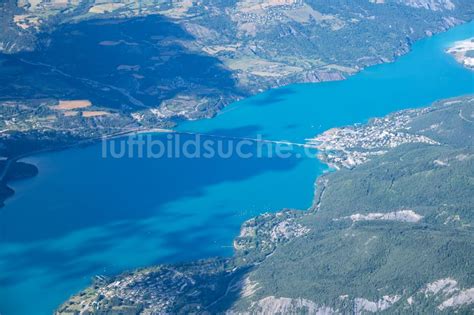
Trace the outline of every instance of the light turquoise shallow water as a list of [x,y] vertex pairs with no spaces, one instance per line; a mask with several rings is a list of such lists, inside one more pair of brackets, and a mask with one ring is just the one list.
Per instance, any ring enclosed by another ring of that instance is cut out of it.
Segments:
[[[139,159],[102,159],[100,145],[34,156],[27,160],[39,166],[40,174],[36,178],[11,184],[17,193],[0,212],[0,314],[48,314],[63,300],[87,284],[92,275],[113,273],[154,263],[180,261],[210,256],[231,254],[231,243],[243,220],[266,211],[274,211],[286,207],[305,209],[312,203],[314,179],[326,169],[313,158],[263,158],[241,159],[234,156],[227,159]],[[300,142],[329,128],[359,122],[400,109],[426,105],[435,100],[474,92],[474,74],[456,63],[444,50],[455,41],[474,36],[474,22],[415,44],[412,52],[392,63],[372,67],[344,81],[315,84],[294,85],[269,91],[229,106],[215,119],[181,123],[178,130],[241,137],[255,137],[259,135],[266,139]]]

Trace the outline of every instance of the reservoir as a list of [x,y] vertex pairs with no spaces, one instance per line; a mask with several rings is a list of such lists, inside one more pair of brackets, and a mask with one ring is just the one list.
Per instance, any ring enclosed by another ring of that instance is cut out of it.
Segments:
[[[284,208],[307,209],[312,204],[315,179],[328,168],[300,147],[294,146],[290,157],[258,156],[258,141],[254,141],[246,148],[251,157],[244,158],[234,155],[227,157],[176,157],[146,158],[135,155],[120,158],[104,157],[102,143],[29,157],[24,160],[39,166],[39,175],[32,179],[10,183],[16,193],[0,211],[0,313],[5,315],[22,314],[49,314],[64,300],[89,284],[93,275],[108,275],[152,264],[176,262],[232,254],[232,241],[243,221],[259,214]],[[293,85],[272,90],[230,105],[213,119],[180,123],[171,141],[196,140],[195,134],[203,134],[199,141],[217,139],[227,148],[236,146],[239,139],[249,138],[300,143],[330,128],[364,122],[371,118],[406,108],[425,106],[439,99],[474,93],[474,73],[458,64],[445,50],[456,41],[474,37],[474,23],[470,22],[414,44],[411,52],[392,63],[373,66],[343,81]],[[152,134],[152,139],[168,141],[168,134]]]

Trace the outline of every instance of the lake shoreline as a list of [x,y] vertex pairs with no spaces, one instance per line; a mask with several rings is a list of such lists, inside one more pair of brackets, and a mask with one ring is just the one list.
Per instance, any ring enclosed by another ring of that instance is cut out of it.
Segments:
[[[7,160],[10,161],[15,162],[23,158],[36,155],[41,153],[65,150],[86,145],[92,145],[105,139],[111,139],[136,134],[143,134],[156,132],[161,133],[173,132],[173,129],[168,129],[149,127],[151,128],[139,128],[132,130],[122,131],[108,135],[100,136],[96,138],[83,139],[73,143],[60,146],[53,146],[42,149],[36,151],[23,153],[18,156],[8,157]],[[396,62],[401,57],[411,52],[413,44],[436,35],[444,33],[451,29],[473,22],[471,21],[467,21],[459,20],[458,23],[451,26],[444,30],[435,33],[427,34],[426,36],[409,43],[409,48],[406,50],[397,51],[393,60],[383,60],[379,63],[373,64],[367,67],[358,69],[357,71],[353,72],[346,76],[332,80],[315,82],[309,82],[291,83],[280,86],[274,87],[266,91],[262,91],[255,95],[248,96],[253,97],[264,93],[273,90],[284,88],[291,85],[298,84],[318,84],[322,83],[346,80],[366,69],[383,64],[388,64]],[[0,182],[6,188],[11,190],[12,194],[0,195],[0,209],[4,207],[5,200],[14,195],[14,190],[7,186],[3,180],[3,176],[0,176]],[[210,117],[199,119],[212,119],[222,113],[222,109],[215,113]],[[8,167],[1,172],[4,176],[8,171]],[[183,121],[192,121],[196,119],[187,119]],[[229,106],[224,106],[225,108]]]
[[[302,137],[304,134],[305,138],[307,138],[313,136],[316,134],[320,134],[320,133],[319,129],[318,132],[313,133],[309,133],[307,132],[301,133]],[[313,197],[312,200],[313,204],[314,202],[317,198],[317,196],[318,192],[315,193],[313,190],[312,197]],[[369,115],[369,117],[379,117],[381,116],[376,114],[379,112]],[[272,134],[270,138],[279,139],[281,138],[277,135],[276,136]],[[407,104],[405,101],[403,102],[398,102],[397,104],[400,106]],[[339,123],[335,125],[338,126],[344,126],[348,124],[340,123]],[[312,180],[312,185],[314,185],[315,181],[320,179],[319,175],[318,178]],[[243,121],[249,125],[252,125],[252,121],[245,121],[245,120]],[[292,129],[288,128],[290,129],[285,129],[285,132],[292,132]],[[261,210],[260,213],[266,209],[265,207],[261,207]],[[223,118],[221,117],[226,115],[217,115],[219,116],[215,118]],[[327,117],[323,115],[317,116],[317,115],[314,117]],[[125,268],[121,270],[129,270],[133,268],[131,268]],[[230,125],[228,130],[232,130],[232,125]],[[418,102],[419,105],[424,104],[424,102]],[[297,209],[307,209],[302,207],[300,208]],[[310,112],[306,115],[310,115],[312,113]],[[356,80],[350,79],[352,80],[350,81],[358,81]],[[332,121],[329,125],[333,125]],[[319,84],[314,84],[314,86],[316,86]],[[357,121],[363,121],[358,119],[357,119]],[[238,136],[238,129],[236,133]],[[218,207],[221,205],[214,205]],[[372,72],[370,70],[370,68],[368,72]],[[388,111],[391,112],[393,112],[393,110]],[[360,117],[358,116],[354,116],[358,118]],[[205,129],[203,133],[206,133]],[[392,100],[391,102],[395,102],[394,103],[396,102]],[[322,131],[326,130],[327,129],[323,129]],[[315,89],[319,89],[316,87],[315,87]],[[363,102],[359,102],[362,104],[363,104]],[[275,123],[278,124],[278,121]],[[314,172],[317,174],[317,171]],[[206,257],[210,257],[208,256],[203,256]],[[209,130],[213,130],[215,129],[211,129]],[[383,65],[380,66],[383,67]],[[436,96],[436,95],[437,94],[433,95]],[[412,103],[408,103],[409,104],[411,104]],[[346,110],[346,108],[343,109]],[[316,119],[315,119],[316,121],[318,120]],[[312,132],[311,129],[310,132]],[[281,209],[281,208],[282,207],[278,208]],[[225,124],[220,124],[223,125]],[[241,220],[240,223],[242,222]],[[405,57],[404,59],[406,59]],[[312,84],[311,86],[313,86]],[[272,94],[271,92],[270,94]],[[263,95],[262,97],[264,97]],[[363,119],[365,119],[364,117]],[[217,125],[219,125],[218,123]],[[283,130],[282,128],[281,130]],[[289,193],[291,193],[290,191]],[[17,202],[16,200],[15,202]],[[284,202],[283,204],[285,204]],[[288,204],[287,202],[286,204]],[[350,113],[349,114],[350,116]],[[191,130],[192,132],[192,129]],[[288,191],[287,192],[288,194]]]
[[[57,308],[55,315],[67,314],[78,307],[82,310],[89,310],[92,304],[96,310],[132,311],[139,312],[145,310],[153,312],[163,311],[174,312],[179,310],[186,304],[197,304],[196,310],[202,309],[220,312],[225,311],[226,299],[234,299],[228,294],[229,289],[243,281],[242,275],[256,268],[274,253],[277,247],[308,233],[310,230],[295,221],[307,215],[313,215],[319,211],[330,177],[353,168],[341,163],[340,169],[335,169],[327,175],[323,174],[316,178],[313,202],[309,208],[301,210],[293,209],[282,209],[276,212],[264,212],[242,223],[239,235],[235,237],[233,243],[234,253],[230,257],[204,258],[196,261],[174,264],[162,264],[125,271],[118,275],[94,280],[93,285],[73,296],[67,301]],[[465,95],[437,101],[427,107],[420,107],[413,109],[405,109],[390,113],[383,117],[373,117],[390,122],[403,130],[404,124],[408,125],[419,117],[457,105],[465,100],[474,101],[474,94]],[[209,298],[202,296],[202,300],[189,297],[193,301],[185,302],[186,292],[198,292],[210,282],[224,282],[223,296],[216,289],[217,298],[212,303],[206,304]],[[141,286],[142,280],[155,277],[160,279],[153,289],[162,294],[149,301],[141,297],[150,295],[147,293],[132,293],[137,290],[134,285],[145,292],[152,289]],[[427,142],[422,138],[409,138],[396,144],[386,143],[384,139],[379,139],[381,146],[396,150],[397,146],[418,143],[435,146],[443,144],[432,142]],[[182,277],[176,277],[176,273],[191,278],[195,276],[199,279],[183,292],[181,285]],[[119,304],[110,306],[108,300],[117,291],[121,297]],[[362,125],[358,124],[340,127],[341,129],[354,128],[370,128],[371,122]],[[381,133],[386,132],[386,126],[382,124],[376,132]],[[327,165],[335,164],[325,158],[320,160]],[[401,211],[399,215],[415,215],[411,212]],[[278,238],[274,237],[274,233],[282,233]],[[175,306],[167,301],[177,301]],[[365,160],[358,165],[370,162],[370,160]],[[131,288],[126,287],[130,283],[135,283]],[[101,299],[95,298],[100,295],[105,297]],[[244,296],[247,289],[243,288]],[[160,283],[167,283],[163,287]],[[418,214],[414,217],[419,220]]]

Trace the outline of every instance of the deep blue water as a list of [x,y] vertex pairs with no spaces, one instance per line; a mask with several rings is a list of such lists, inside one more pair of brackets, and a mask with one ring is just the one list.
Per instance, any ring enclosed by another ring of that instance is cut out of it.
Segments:
[[[306,209],[313,199],[314,181],[326,168],[313,158],[261,158],[241,159],[235,156],[229,158],[195,159],[178,158],[172,159],[102,158],[99,145],[40,155],[26,159],[39,166],[40,174],[34,179],[13,183],[16,194],[0,212],[0,314],[48,314],[62,301],[89,283],[90,277],[97,274],[109,274],[154,263],[180,261],[216,255],[232,254],[231,244],[243,220],[263,212],[274,211],[286,207]],[[474,24],[470,23],[417,43],[411,52],[393,63],[371,67],[345,81],[296,85],[273,90],[231,105],[214,119],[181,123],[178,130],[234,137],[262,137],[266,139],[301,142],[329,128],[359,122],[400,109],[426,105],[435,100],[474,92],[474,73],[457,64],[444,50],[455,41],[474,36]],[[194,137],[182,135],[182,140]],[[232,147],[230,138],[224,141]],[[161,140],[166,135],[155,135]]]
[[411,52],[401,57],[394,63],[377,65],[366,69],[342,82],[327,82],[315,84],[298,84],[272,90],[234,104],[224,109],[220,115],[213,119],[181,124],[180,129],[214,133],[228,133],[241,136],[253,136],[260,134],[269,139],[285,139],[300,142],[307,138],[333,127],[365,121],[371,117],[384,115],[390,112],[405,108],[427,106],[435,100],[474,92],[473,72],[463,68],[449,55],[444,52],[453,42],[474,36],[474,23],[471,22],[439,35],[416,42]]

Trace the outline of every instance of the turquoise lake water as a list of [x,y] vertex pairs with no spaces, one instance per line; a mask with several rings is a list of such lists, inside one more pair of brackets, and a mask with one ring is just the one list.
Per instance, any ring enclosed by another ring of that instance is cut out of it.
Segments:
[[[232,240],[238,233],[240,224],[246,219],[264,212],[288,208],[307,209],[312,203],[315,178],[327,169],[312,157],[297,158],[296,154],[289,158],[207,158],[187,159],[102,158],[101,144],[91,146],[40,155],[25,159],[39,166],[40,174],[33,179],[11,183],[16,193],[0,211],[0,313],[8,315],[19,314],[50,314],[62,301],[88,284],[94,274],[112,274],[125,270],[157,263],[181,261],[219,255],[230,255]],[[215,119],[181,123],[177,130],[227,136],[226,145],[233,146],[232,139],[236,137],[262,138],[272,140],[286,140],[300,143],[329,128],[356,123],[400,109],[428,105],[435,100],[474,92],[474,72],[465,69],[443,51],[454,42],[474,36],[474,22],[416,43],[411,52],[392,63],[371,67],[344,81],[295,85],[269,91],[228,106]],[[182,135],[183,140],[193,139],[193,135]],[[154,135],[158,139],[164,139],[167,135]],[[257,150],[255,145],[248,150]]]

